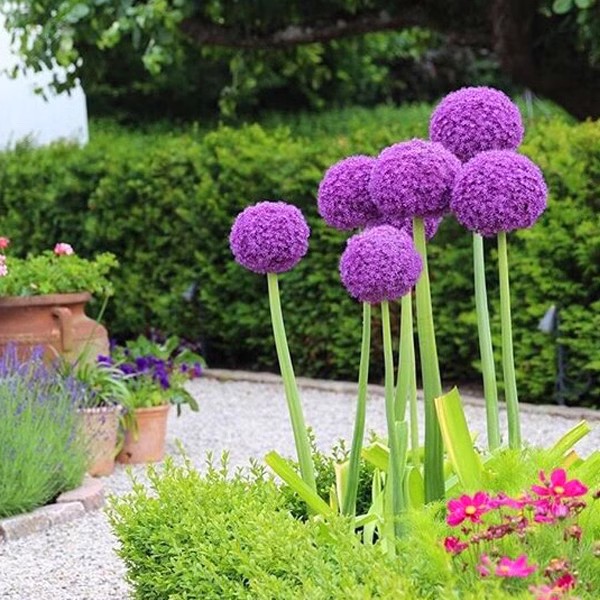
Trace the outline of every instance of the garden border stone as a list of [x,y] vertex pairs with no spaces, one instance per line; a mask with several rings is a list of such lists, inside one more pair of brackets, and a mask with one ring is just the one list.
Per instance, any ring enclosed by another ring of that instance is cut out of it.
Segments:
[[[528,414],[538,414],[590,421],[600,421],[600,410],[581,407],[571,407],[547,404],[542,405],[530,404],[520,402],[519,407],[521,412]],[[253,372],[237,370],[219,369],[208,369],[203,370],[203,376],[222,381],[245,381],[257,383],[282,385],[282,380],[279,375],[267,372]],[[297,382],[300,387],[328,392],[352,394],[356,393],[357,387],[356,383],[341,381],[336,381],[298,377]],[[475,395],[467,393],[461,393],[461,397],[466,404],[481,407],[485,406],[484,399]],[[384,397],[385,390],[383,386],[373,384],[369,384],[368,389],[371,394]],[[418,395],[422,400],[422,391],[418,390]]]
[[35,533],[45,531],[56,525],[66,523],[82,517],[88,512],[101,508],[104,504],[104,484],[99,480],[86,475],[81,486],[62,494],[57,498],[55,503],[38,508],[28,513],[0,519],[0,543],[20,539]]

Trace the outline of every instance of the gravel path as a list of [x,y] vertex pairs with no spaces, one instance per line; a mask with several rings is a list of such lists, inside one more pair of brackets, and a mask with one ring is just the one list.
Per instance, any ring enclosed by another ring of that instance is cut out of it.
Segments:
[[[115,542],[103,513],[98,512],[71,523],[25,539],[0,545],[0,597],[4,600],[124,600],[129,597],[123,565],[114,553]],[[172,411],[169,424],[168,447],[170,453],[177,453],[176,440],[180,440],[193,462],[202,469],[207,451],[212,451],[218,456],[224,449],[229,451],[231,465],[245,465],[250,457],[261,457],[273,448],[286,455],[293,455],[294,447],[281,385],[231,381],[223,382],[205,378],[194,382],[191,389],[200,403],[200,413],[185,412],[179,420]],[[353,395],[303,388],[302,395],[307,422],[314,428],[319,446],[328,450],[340,437],[351,438],[355,400]],[[523,418],[523,437],[531,443],[549,445],[579,419],[524,413]],[[383,400],[378,392],[369,399],[367,428],[382,432],[386,429]],[[120,494],[130,489],[130,483],[124,468],[118,465],[114,474],[104,480],[108,491]],[[485,441],[485,416],[481,406],[467,406],[467,414],[472,430],[480,432],[480,440]],[[578,445],[580,452],[586,454],[600,447],[600,428],[596,422],[592,433]],[[143,467],[135,467],[134,472],[143,474]]]

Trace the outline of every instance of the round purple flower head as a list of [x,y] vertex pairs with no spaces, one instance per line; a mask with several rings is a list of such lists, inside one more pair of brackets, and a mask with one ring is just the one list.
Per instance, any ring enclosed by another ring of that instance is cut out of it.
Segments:
[[384,225],[371,228],[350,238],[340,260],[340,273],[343,284],[351,295],[360,301],[375,304],[386,300],[393,301],[408,293],[416,283],[422,270],[422,261],[410,238],[406,233],[391,226]]
[[371,171],[376,161],[373,157],[359,155],[349,157],[340,161],[329,168],[320,184],[318,194],[318,211],[328,225],[337,229],[346,230],[365,226],[377,212],[368,192],[368,187]]
[[292,269],[307,252],[310,230],[300,210],[294,206],[281,201],[275,202],[264,201],[248,207],[238,215],[232,227],[229,239],[231,250],[237,262],[248,269],[257,273],[280,273]]
[[[381,216],[376,220],[368,224],[368,227],[373,227],[383,225],[389,225],[406,232],[409,237],[413,238],[413,222],[412,218],[406,217],[385,217]],[[430,217],[424,219],[424,226],[426,239],[431,240],[435,235],[443,219],[442,217]]]
[[524,130],[519,109],[503,92],[489,87],[467,87],[448,94],[435,109],[431,117],[429,131],[431,140],[442,143],[448,150],[452,152],[463,162],[469,160],[479,152],[491,150],[515,150],[522,141]]
[[413,140],[410,147],[401,148],[397,144],[395,151],[393,146],[386,151],[386,158],[378,159],[373,169],[369,185],[371,196],[381,215],[388,217],[442,217],[448,210],[451,192],[456,175],[461,167],[460,161],[440,144],[418,140]]
[[408,141],[399,142],[385,148],[381,151],[377,158],[381,160],[392,158],[396,157],[407,151],[416,150],[426,150],[430,142],[418,138],[414,138]]
[[503,150],[483,152],[479,154],[464,165],[454,187],[451,203],[451,208],[460,223],[469,229],[485,236],[493,236],[499,232],[531,227],[546,208],[547,188],[541,171],[530,159],[515,152]]

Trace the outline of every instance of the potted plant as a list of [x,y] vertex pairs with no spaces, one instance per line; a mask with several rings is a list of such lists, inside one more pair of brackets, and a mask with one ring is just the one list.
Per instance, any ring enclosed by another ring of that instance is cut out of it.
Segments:
[[63,357],[72,362],[78,359],[85,348],[87,357],[108,353],[108,336],[105,327],[86,316],[84,309],[92,295],[107,298],[113,293],[111,284],[107,277],[108,272],[118,264],[114,255],[107,253],[100,254],[91,260],[78,256],[68,243],[57,243],[53,250],[47,250],[38,255],[28,255],[25,259],[5,255],[10,240],[0,236],[0,350],[5,349],[9,343],[15,343],[20,354],[27,355],[34,346],[42,345],[47,358]]
[[163,342],[155,341],[141,335],[136,340],[128,342],[125,346],[118,346],[113,349],[112,357],[99,357],[100,362],[115,366],[126,376],[124,380],[129,392],[128,406],[123,421],[126,427],[123,446],[116,460],[123,463],[155,462],[162,460],[165,454],[167,421],[171,405],[177,406],[177,414],[180,415],[182,405],[187,404],[194,411],[198,411],[198,404],[191,394],[184,388],[186,381],[201,374],[204,362],[201,356],[189,349],[181,347],[179,337],[171,336]]

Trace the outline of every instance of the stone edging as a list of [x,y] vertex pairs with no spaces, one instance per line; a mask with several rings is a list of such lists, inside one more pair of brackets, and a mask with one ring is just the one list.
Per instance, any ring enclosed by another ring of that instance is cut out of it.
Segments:
[[55,503],[41,507],[29,513],[18,515],[0,520],[0,543],[20,539],[35,533],[42,532],[56,525],[66,523],[83,516],[88,512],[101,508],[104,504],[104,484],[99,480],[86,475],[81,486],[73,490],[63,493],[57,498]]
[[[581,407],[567,407],[556,405],[537,405],[520,403],[520,411],[527,414],[538,415],[555,416],[573,420],[600,421],[600,411]],[[220,369],[205,369],[202,374],[208,378],[224,381],[244,381],[268,384],[281,384],[281,376],[272,373],[262,372],[254,372]],[[304,388],[336,393],[356,394],[356,383],[339,381],[335,381],[298,377],[297,381],[299,386]],[[485,406],[484,400],[479,397],[467,394],[460,394],[465,404],[481,407]],[[374,395],[384,396],[384,386],[369,384],[369,392]]]

